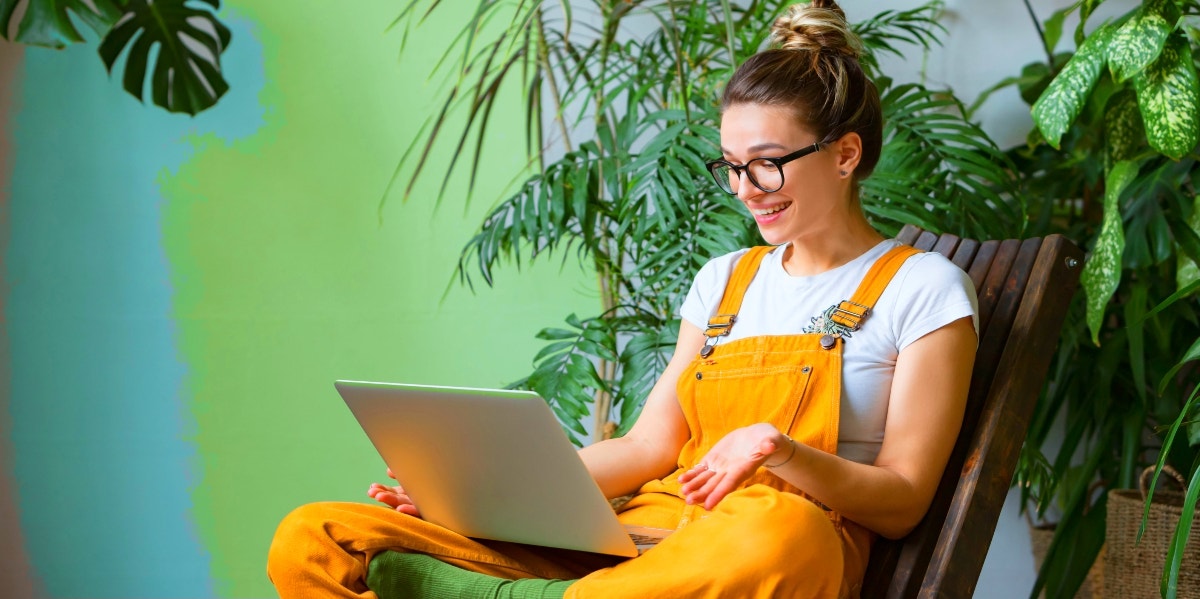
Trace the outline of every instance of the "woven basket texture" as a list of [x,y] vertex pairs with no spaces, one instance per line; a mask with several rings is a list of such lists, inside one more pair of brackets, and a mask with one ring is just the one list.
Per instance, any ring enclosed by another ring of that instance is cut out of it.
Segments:
[[[1104,561],[1104,597],[1127,599],[1158,599],[1160,595],[1160,583],[1168,547],[1182,513],[1183,493],[1169,489],[1155,490],[1145,531],[1139,542],[1137,536],[1144,509],[1144,490],[1147,477],[1143,474],[1143,490],[1111,490],[1108,497],[1107,510],[1106,551]],[[1200,599],[1200,537],[1193,526],[1185,551],[1180,570],[1177,597],[1181,599]]]
[[[1089,570],[1086,577],[1075,595],[1075,599],[1092,599],[1101,597],[1103,586],[1104,564],[1104,549],[1102,546],[1100,554]],[[1035,571],[1039,571],[1054,535],[1055,529],[1053,525],[1045,526],[1035,526],[1031,524],[1029,528],[1031,547],[1033,555]],[[1044,590],[1040,597],[1046,597]]]

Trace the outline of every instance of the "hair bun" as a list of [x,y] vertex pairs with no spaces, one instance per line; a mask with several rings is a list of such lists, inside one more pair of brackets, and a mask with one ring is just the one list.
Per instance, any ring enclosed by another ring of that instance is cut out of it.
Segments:
[[847,55],[857,59],[862,53],[861,41],[850,29],[843,11],[833,0],[814,0],[809,4],[793,4],[784,15],[776,19],[771,29],[771,41],[782,49],[817,53],[824,52]]

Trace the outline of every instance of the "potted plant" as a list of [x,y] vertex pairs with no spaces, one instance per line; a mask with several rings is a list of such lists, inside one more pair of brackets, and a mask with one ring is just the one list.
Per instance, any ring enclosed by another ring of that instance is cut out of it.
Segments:
[[[1075,3],[1039,25],[1048,58],[996,86],[1017,85],[1031,107],[1036,126],[1026,145],[1008,151],[1024,180],[1035,232],[1063,232],[1090,250],[1082,280],[1084,291],[1065,327],[1048,388],[1031,427],[1018,481],[1026,498],[1038,495],[1040,512],[1054,495],[1063,512],[1031,596],[1073,597],[1105,541],[1106,495],[1092,489],[1134,489],[1143,466],[1170,464],[1195,479],[1200,463],[1200,408],[1196,359],[1200,358],[1200,271],[1200,161],[1200,86],[1195,65],[1200,50],[1192,20],[1200,11],[1196,1],[1145,0],[1139,7],[1100,25],[1087,23],[1098,2]],[[1191,521],[1182,518],[1164,567],[1161,592],[1172,598]],[[1059,416],[1066,422],[1062,445],[1051,464],[1037,458]],[[1077,51],[1056,53],[1066,15],[1078,11]],[[1184,513],[1194,511],[1200,484],[1192,484],[1185,498]]]

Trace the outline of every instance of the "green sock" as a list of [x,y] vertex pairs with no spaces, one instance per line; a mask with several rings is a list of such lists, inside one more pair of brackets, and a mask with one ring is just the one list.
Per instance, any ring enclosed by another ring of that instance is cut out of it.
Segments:
[[382,599],[410,599],[425,598],[448,599],[560,599],[573,581],[563,580],[528,579],[510,580],[471,572],[446,563],[426,554],[385,551],[376,556],[368,566],[367,585]]

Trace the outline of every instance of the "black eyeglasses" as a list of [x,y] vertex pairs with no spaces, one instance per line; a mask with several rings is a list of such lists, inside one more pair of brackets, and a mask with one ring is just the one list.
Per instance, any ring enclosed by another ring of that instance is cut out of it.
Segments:
[[707,162],[706,166],[719,187],[728,194],[737,195],[742,173],[744,171],[753,185],[764,192],[770,193],[780,190],[784,183],[783,166],[787,163],[818,151],[824,146],[818,142],[779,158],[760,157],[750,160],[744,165],[735,165],[723,159]]

